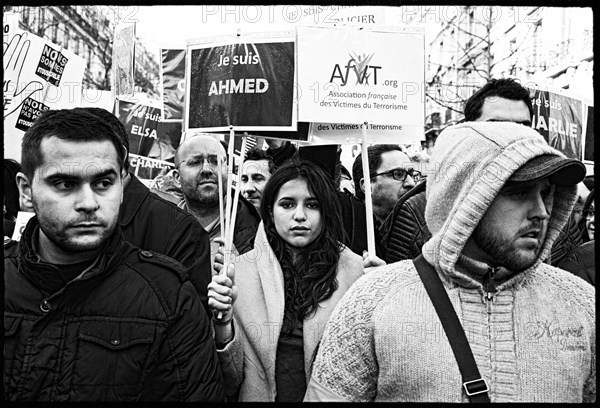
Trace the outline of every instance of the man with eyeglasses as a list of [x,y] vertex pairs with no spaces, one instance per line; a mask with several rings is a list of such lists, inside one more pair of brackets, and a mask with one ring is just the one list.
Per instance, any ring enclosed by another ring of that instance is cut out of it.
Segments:
[[[421,174],[413,168],[410,158],[401,149],[398,145],[385,144],[369,146],[367,150],[371,180],[371,188],[373,212],[378,222],[383,222],[390,213],[398,200],[411,189],[420,178]],[[356,196],[364,202],[365,196],[365,189],[361,153],[356,158],[353,165],[353,177],[355,185]]]
[[[221,234],[218,178],[218,159],[220,155],[222,162],[221,177],[223,185],[223,194],[222,205],[225,210],[228,169],[226,159],[226,148],[214,137],[210,135],[196,135],[185,140],[178,148],[175,155],[175,164],[174,179],[180,183],[184,199],[179,206],[192,214],[210,235],[212,260],[217,248],[216,238]],[[241,255],[252,249],[254,239],[260,220],[260,216],[252,204],[251,204],[240,195],[239,199],[233,240],[234,250]]]

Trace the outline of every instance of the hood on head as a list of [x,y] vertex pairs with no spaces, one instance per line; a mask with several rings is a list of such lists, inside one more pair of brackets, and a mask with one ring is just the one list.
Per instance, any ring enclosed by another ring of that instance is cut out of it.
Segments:
[[[560,152],[550,147],[543,137],[536,131],[528,127],[510,122],[468,122],[447,128],[439,136],[429,165],[435,168],[427,179],[425,219],[433,237],[423,245],[423,255],[431,264],[439,266],[447,275],[457,275],[454,268],[468,239],[496,196],[507,181],[516,171],[533,158],[543,155],[566,157]],[[576,200],[577,185],[556,185],[554,196],[554,204],[548,225],[548,232],[538,259],[534,267],[547,258],[553,243],[566,222]]]

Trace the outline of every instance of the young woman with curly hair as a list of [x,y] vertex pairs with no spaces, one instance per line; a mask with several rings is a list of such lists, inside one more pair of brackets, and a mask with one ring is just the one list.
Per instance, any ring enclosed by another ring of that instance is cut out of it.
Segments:
[[[253,250],[234,259],[226,274],[216,274],[209,285],[209,304],[215,313],[222,312],[222,319],[214,319],[217,349],[224,373],[227,393],[240,401],[302,401],[314,357],[326,323],[336,304],[353,283],[363,274],[362,259],[343,245],[343,230],[340,205],[333,184],[313,162],[295,159],[275,171],[266,185],[261,206],[262,221],[255,238]],[[219,252],[215,260],[215,270],[221,271],[224,256]]]

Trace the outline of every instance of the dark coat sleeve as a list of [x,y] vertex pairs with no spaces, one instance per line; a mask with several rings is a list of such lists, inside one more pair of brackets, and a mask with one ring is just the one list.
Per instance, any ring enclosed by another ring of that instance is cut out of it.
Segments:
[[575,275],[580,277],[589,283],[595,286],[595,241],[589,241],[573,250],[562,259],[556,266],[572,273]]
[[380,231],[385,249],[385,255],[384,259],[387,263],[391,263],[403,260],[416,258],[420,253],[425,242],[431,238],[431,234],[426,224],[424,215],[426,204],[425,183],[419,183],[403,197],[398,202],[382,226]]
[[184,266],[193,285],[200,296],[200,300],[209,317],[213,314],[208,306],[207,291],[207,287],[212,277],[210,255],[210,243],[208,234],[195,219],[191,219],[190,217],[183,217],[179,219],[175,228],[173,228],[171,236],[167,241],[164,253],[172,258],[180,261]]
[[581,236],[581,232],[575,219],[572,211],[567,223],[559,234],[551,249],[550,262],[551,265],[556,266],[570,253],[576,248],[583,244],[583,240]]
[[141,396],[143,400],[152,401],[201,401],[220,402],[224,401],[224,392],[222,374],[211,330],[211,324],[206,314],[202,312],[198,296],[190,283],[186,281],[180,288],[174,313],[169,323],[158,353],[156,367],[149,375],[143,385]]

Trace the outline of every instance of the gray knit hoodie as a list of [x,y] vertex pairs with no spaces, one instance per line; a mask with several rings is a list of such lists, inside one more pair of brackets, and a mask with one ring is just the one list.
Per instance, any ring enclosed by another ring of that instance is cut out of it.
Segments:
[[[438,271],[466,333],[481,374],[489,382],[491,402],[578,402],[595,400],[595,309],[594,288],[578,277],[543,263],[576,200],[576,186],[557,186],[546,239],[538,259],[532,267],[518,273],[502,269],[495,274],[505,282],[493,286],[493,302],[486,301],[485,295],[489,287],[481,284],[490,268],[461,254],[467,240],[504,184],[517,169],[533,158],[543,154],[563,155],[551,148],[537,132],[518,124],[476,122],[447,128],[438,138],[432,159],[435,169],[428,177],[426,220],[433,237],[423,246],[423,255]],[[338,305],[329,321],[315,363],[305,400],[467,402],[457,364],[440,322],[411,261],[400,261],[374,270],[356,282]]]

